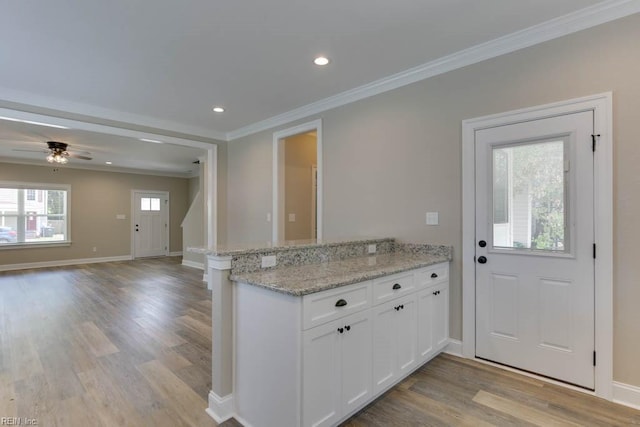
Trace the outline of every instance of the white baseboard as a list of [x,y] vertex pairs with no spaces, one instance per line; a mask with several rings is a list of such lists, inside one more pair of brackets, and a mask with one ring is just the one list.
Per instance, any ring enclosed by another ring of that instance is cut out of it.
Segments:
[[445,353],[460,357],[464,357],[462,354],[462,341],[449,338],[449,343],[447,346],[444,351]]
[[635,386],[617,382],[613,381],[613,401],[616,403],[631,407],[635,409],[640,409],[640,387]]
[[233,395],[231,394],[226,396],[222,398],[218,396],[212,391],[210,391],[208,397],[209,402],[209,406],[206,410],[207,414],[208,414],[219,424],[233,417],[234,417],[234,408]]
[[183,252],[181,251],[178,251],[174,252],[169,252],[169,256],[173,257],[178,256],[183,256]]
[[63,260],[39,262],[28,263],[10,264],[0,265],[0,271],[7,271],[41,268],[76,265],[87,264],[111,262],[132,260],[132,255],[124,255],[126,256],[103,257]]
[[200,270],[204,270],[204,265],[205,264],[196,262],[183,259],[182,261],[182,265],[185,266],[195,268]]

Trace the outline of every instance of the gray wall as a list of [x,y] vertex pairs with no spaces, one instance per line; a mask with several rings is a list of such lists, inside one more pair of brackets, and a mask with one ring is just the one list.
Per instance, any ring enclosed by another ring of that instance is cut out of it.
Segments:
[[[460,340],[462,317],[461,278],[461,120],[609,91],[614,92],[614,326],[614,380],[640,386],[640,323],[639,248],[640,184],[637,169],[640,158],[638,119],[640,115],[640,13],[632,16],[441,75],[302,120],[323,119],[324,166],[324,237],[368,235],[397,237],[402,240],[454,245],[451,281],[451,336]],[[272,132],[296,124],[290,124],[230,142],[228,146],[228,241],[234,242],[271,240],[271,224],[266,221],[266,213],[271,211],[271,154]],[[425,226],[425,211],[440,211],[440,226]]]

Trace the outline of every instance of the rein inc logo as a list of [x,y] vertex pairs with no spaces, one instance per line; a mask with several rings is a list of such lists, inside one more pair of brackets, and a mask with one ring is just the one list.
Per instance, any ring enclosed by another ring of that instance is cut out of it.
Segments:
[[39,425],[37,418],[19,417],[0,417],[0,426],[35,426]]

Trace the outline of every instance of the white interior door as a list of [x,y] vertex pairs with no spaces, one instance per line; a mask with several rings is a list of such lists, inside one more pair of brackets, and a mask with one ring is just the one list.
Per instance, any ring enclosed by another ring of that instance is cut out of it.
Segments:
[[134,196],[133,200],[134,206],[134,258],[145,257],[168,255],[168,210],[169,206],[168,193],[146,192],[134,192]]
[[476,186],[476,356],[587,388],[594,389],[594,244],[593,155],[591,141],[593,130],[593,111],[587,111],[481,130],[475,135]]

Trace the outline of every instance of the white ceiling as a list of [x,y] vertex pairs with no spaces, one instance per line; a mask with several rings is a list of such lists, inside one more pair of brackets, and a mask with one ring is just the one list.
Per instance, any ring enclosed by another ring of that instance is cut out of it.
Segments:
[[[597,4],[601,0],[397,0],[392,2],[377,0],[324,0],[315,2],[295,0],[250,0],[228,1],[204,0],[117,0],[105,1],[21,0],[4,2],[0,19],[0,100],[16,102],[201,136],[222,139],[253,124],[471,47]],[[95,154],[100,151],[85,134],[74,139],[67,134],[65,142],[86,146]],[[332,62],[323,69],[313,65],[311,60],[319,54],[327,55]],[[228,110],[221,114],[212,113],[212,105],[222,105]],[[0,123],[0,139],[11,139],[4,134],[5,123]],[[603,3],[622,3],[626,0],[609,1]]]

